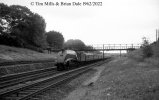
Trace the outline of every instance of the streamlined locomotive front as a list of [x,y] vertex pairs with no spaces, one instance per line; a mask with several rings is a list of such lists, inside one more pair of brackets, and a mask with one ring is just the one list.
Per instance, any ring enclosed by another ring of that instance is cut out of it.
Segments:
[[57,67],[57,70],[62,70],[69,69],[70,68],[78,65],[78,57],[76,52],[72,50],[62,50],[58,53],[57,60],[57,65],[56,63]]

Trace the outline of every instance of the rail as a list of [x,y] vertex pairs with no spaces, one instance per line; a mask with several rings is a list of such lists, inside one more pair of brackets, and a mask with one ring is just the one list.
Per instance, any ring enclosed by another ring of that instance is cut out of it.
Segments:
[[43,91],[44,91],[53,86],[55,86],[61,83],[71,79],[76,76],[86,71],[87,70],[89,70],[92,66],[99,65],[105,63],[104,61],[100,61],[100,62],[93,64],[92,64],[82,67],[68,71],[64,72],[62,72],[58,74],[45,78],[30,82],[29,82],[25,84],[23,84],[23,85],[11,90],[1,92],[0,95],[1,99],[3,100],[3,99],[7,100],[11,99],[20,100],[25,100],[34,96]]

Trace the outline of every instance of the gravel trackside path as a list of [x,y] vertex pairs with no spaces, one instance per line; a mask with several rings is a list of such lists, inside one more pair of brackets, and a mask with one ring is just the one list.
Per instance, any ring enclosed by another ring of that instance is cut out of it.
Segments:
[[82,85],[68,95],[69,96],[64,99],[65,100],[82,100],[82,99],[87,93],[88,90],[89,92],[89,87],[92,87],[96,81],[97,81],[100,76],[100,75],[103,70],[105,66],[102,65],[102,66],[95,67],[94,69],[98,71],[93,75],[91,75],[93,76],[83,82]]

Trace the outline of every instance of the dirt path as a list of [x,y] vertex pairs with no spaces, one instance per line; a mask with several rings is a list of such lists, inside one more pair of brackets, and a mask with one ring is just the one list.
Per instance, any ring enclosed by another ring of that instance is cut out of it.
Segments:
[[104,70],[105,66],[100,66],[93,68],[97,70],[97,72],[92,76],[93,77],[88,80],[84,81],[82,85],[80,85],[82,86],[78,88],[72,92],[65,98],[62,100],[82,100],[83,98],[83,96],[84,98],[86,94],[87,95],[88,90],[89,92],[90,87],[92,87],[96,81],[97,81],[100,76],[101,72]]

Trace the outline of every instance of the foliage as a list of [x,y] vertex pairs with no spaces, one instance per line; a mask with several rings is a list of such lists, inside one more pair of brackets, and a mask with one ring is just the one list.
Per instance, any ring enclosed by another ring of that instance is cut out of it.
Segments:
[[73,49],[80,50],[85,49],[86,46],[85,46],[84,42],[78,39],[72,40],[74,39],[69,39],[71,40],[67,40],[64,44],[64,48],[69,49]]
[[[45,36],[44,36],[46,24],[44,19],[39,15],[32,12],[26,7],[18,5],[14,5],[8,6],[4,4],[0,3],[0,39],[4,38],[3,39],[3,42],[0,42],[0,44],[12,45],[16,46],[25,47],[29,47],[26,45],[31,45],[36,47],[40,47],[40,48],[45,46],[46,44],[45,40]],[[9,38],[14,41],[10,42]],[[18,40],[16,43],[15,40]]]
[[143,54],[143,58],[151,57],[153,54],[153,52],[151,46],[149,42],[146,38],[147,37],[143,37],[142,50]]
[[52,47],[56,49],[62,49],[63,47],[64,42],[64,38],[62,34],[59,32],[54,31],[50,31],[46,33],[46,39],[50,47]]
[[159,57],[159,41],[155,42],[153,45],[153,49],[154,57]]
[[11,8],[10,8],[6,5],[2,3],[0,3],[0,33],[1,35],[4,34],[4,30],[6,33],[8,29],[8,22],[5,20],[8,19],[9,21],[9,16],[5,16],[8,15],[9,15],[9,14],[11,10]]
[[8,34],[2,34],[4,35],[0,34],[0,44],[3,44],[12,46],[21,47],[23,45],[23,41],[19,38],[14,36],[12,36]]
[[92,48],[94,47],[89,45],[84,48],[87,50],[95,50]]

